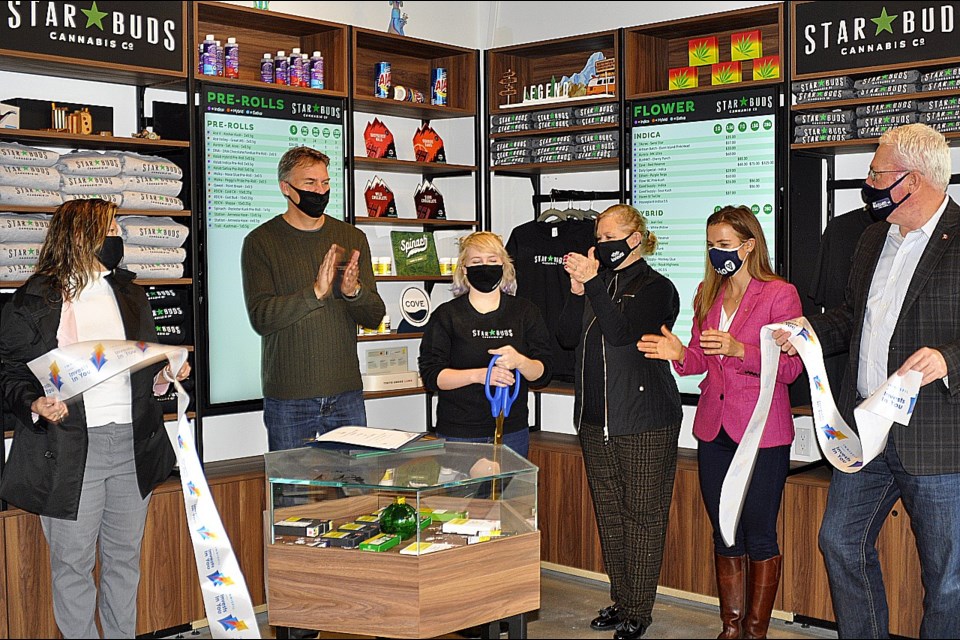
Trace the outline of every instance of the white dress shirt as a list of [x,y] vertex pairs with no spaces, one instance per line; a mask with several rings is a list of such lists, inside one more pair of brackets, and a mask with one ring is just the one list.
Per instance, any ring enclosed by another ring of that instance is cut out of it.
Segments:
[[920,260],[949,200],[945,196],[942,204],[926,224],[902,237],[898,225],[890,225],[871,284],[867,300],[860,346],[857,392],[864,399],[881,387],[887,379],[889,344],[897,324],[906,294]]

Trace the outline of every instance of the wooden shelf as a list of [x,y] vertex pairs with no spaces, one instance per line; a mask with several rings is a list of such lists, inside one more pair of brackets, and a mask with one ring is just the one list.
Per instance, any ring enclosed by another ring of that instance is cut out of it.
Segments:
[[[571,107],[589,106],[600,104],[617,103],[618,100],[616,96],[601,96],[596,98],[571,100],[545,104],[514,106],[498,109],[497,114],[501,115],[515,113],[525,113],[541,111],[546,111]],[[593,128],[603,125],[586,125]],[[494,135],[508,135],[506,134],[491,134]]]
[[378,282],[452,282],[453,280],[452,276],[443,276],[438,275],[434,276],[375,276],[375,280]]
[[[116,212],[118,216],[134,215],[139,216],[157,216],[188,217],[192,215],[191,210],[148,210],[126,209],[120,209]],[[32,213],[51,214],[55,211],[57,207],[12,206],[3,204],[0,208],[5,212],[32,214]]]
[[548,83],[553,79],[580,73],[593,53],[602,51],[604,58],[616,58],[618,76],[620,76],[620,66],[624,63],[619,48],[619,30],[611,30],[575,36],[502,47],[487,51],[486,80],[488,109],[491,114],[517,113],[618,101],[620,86],[612,96],[602,96],[596,99],[578,100],[536,105],[502,108],[501,103],[506,103],[507,98],[499,94],[503,88],[500,81],[508,71],[512,71],[516,78],[515,89],[517,93],[510,99],[515,103],[523,100],[523,87]]
[[387,391],[374,391],[368,392],[366,391],[362,394],[365,400],[411,396],[424,394],[426,391],[424,387],[415,387],[413,388],[399,389]]
[[477,171],[477,167],[473,165],[462,165],[442,163],[428,163],[388,158],[371,158],[359,156],[354,158],[354,166],[355,170],[375,171],[427,175],[437,177],[450,177],[471,175]]
[[[354,109],[358,112],[362,112],[383,115],[431,120],[473,117],[476,113],[471,109],[460,109],[447,106],[437,106],[426,103],[414,103],[382,98],[355,96],[353,101]],[[429,96],[425,96],[428,101]]]
[[[669,91],[669,69],[689,66],[688,48],[690,39],[701,37],[717,37],[721,61],[730,60],[731,34],[751,30],[760,30],[763,56],[780,55],[782,68],[786,41],[783,29],[783,3],[773,4],[625,28],[624,33],[624,58],[627,62],[624,72],[624,94],[627,100],[664,96],[681,97],[688,93],[722,90],[726,88],[746,88],[763,84],[780,84],[786,76],[786,69],[780,68],[780,79],[739,83],[735,85],[711,86],[711,64],[698,67],[698,87],[690,90]],[[740,61],[743,77],[752,79],[753,60]]]
[[521,131],[501,133],[492,133],[489,138],[493,139],[535,137],[539,137],[549,135],[562,135],[576,133],[592,132],[613,130],[618,131],[620,126],[619,123],[606,123],[608,124],[588,125],[579,125],[562,128],[546,129],[533,129],[525,131]]
[[672,91],[668,90],[652,92],[631,96],[629,100],[636,100],[660,98],[666,97],[679,98],[692,94],[707,93],[715,93],[720,91],[733,90],[742,90],[751,89],[757,87],[782,84],[782,79],[769,80],[747,81],[734,84],[713,86],[709,85],[688,89],[681,91]]
[[[164,422],[171,422],[177,420],[177,413],[166,413],[168,414],[163,414],[163,418]],[[190,419],[196,419],[196,412],[192,411],[187,411],[186,417]]]
[[[352,29],[353,39],[353,93],[354,108],[359,111],[407,117],[416,117],[424,120],[461,117],[472,117],[476,115],[478,54],[476,50],[355,27]],[[391,63],[391,86],[402,86],[408,89],[416,89],[423,93],[426,105],[375,97],[375,64],[382,61]],[[430,105],[432,68],[445,68],[447,72],[447,106]]]
[[188,44],[195,49],[205,34],[214,34],[225,43],[228,37],[236,38],[240,51],[239,80],[199,75],[199,79],[214,82],[224,81],[255,89],[268,85],[260,81],[260,62],[264,51],[275,55],[278,50],[284,50],[289,54],[293,48],[299,48],[309,56],[316,50],[321,51],[324,58],[325,88],[321,90],[271,85],[279,90],[343,97],[347,96],[347,61],[349,29],[346,25],[272,11],[265,11],[217,2],[194,2],[194,32],[199,41]]
[[[184,285],[191,285],[193,282],[192,278],[179,278],[177,279],[135,279],[133,283],[143,286],[161,286]],[[11,289],[18,288],[23,285],[26,281],[10,281],[4,282],[0,281],[0,289]]]
[[617,170],[619,166],[619,157],[611,158],[584,160],[555,163],[539,163],[519,164],[491,167],[491,172],[507,175],[538,175],[560,173]]
[[551,395],[568,396],[574,396],[575,394],[574,384],[572,383],[556,381],[557,382],[552,382],[547,386],[540,389],[531,390],[535,393]]
[[151,153],[175,149],[187,149],[190,145],[189,141],[171,140],[151,140],[128,137],[89,135],[78,135],[60,132],[19,129],[0,129],[0,141],[25,143],[59,147],[75,147],[87,149],[99,149],[130,150]]
[[818,102],[792,105],[790,111],[798,111],[821,110],[827,111],[845,107],[852,107],[889,102],[909,100],[929,100],[952,97],[960,95],[956,89],[941,91],[922,92],[889,96],[883,96],[859,98],[854,98],[843,100]]
[[361,342],[393,341],[400,340],[410,340],[422,338],[423,334],[422,332],[412,333],[402,333],[392,332],[389,334],[363,335],[358,335],[357,340]]
[[[870,139],[857,139],[834,142],[791,144],[791,150],[800,150],[819,151],[829,155],[833,155],[863,153],[874,153],[879,142],[878,138]],[[944,133],[945,138],[954,146],[960,139],[960,132]]]
[[234,86],[264,91],[279,91],[295,93],[319,97],[345,98],[347,93],[321,89],[316,89],[305,87],[288,86],[262,82],[258,79],[254,80],[248,80],[229,78],[218,76],[212,76],[195,73],[195,80],[206,83],[214,83],[229,86]]
[[366,224],[375,225],[404,226],[410,226],[444,228],[470,228],[478,226],[478,221],[474,220],[443,220],[404,218],[374,217],[358,216],[353,220],[356,225]]

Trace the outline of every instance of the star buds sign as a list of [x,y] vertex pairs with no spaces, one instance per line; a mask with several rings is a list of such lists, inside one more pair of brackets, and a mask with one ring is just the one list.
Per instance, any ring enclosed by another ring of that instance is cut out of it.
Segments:
[[142,67],[180,73],[185,73],[185,54],[183,46],[183,28],[187,3],[166,1],[146,2],[123,2],[107,0],[95,0],[76,2],[44,2],[14,0],[0,3],[0,46],[3,50],[68,57],[76,60],[108,63],[112,65]]
[[856,2],[791,2],[794,51],[792,57],[795,76],[834,74],[868,67],[899,68],[918,63],[929,64],[954,62],[960,54],[960,2],[924,1],[907,1],[889,2],[860,1]]

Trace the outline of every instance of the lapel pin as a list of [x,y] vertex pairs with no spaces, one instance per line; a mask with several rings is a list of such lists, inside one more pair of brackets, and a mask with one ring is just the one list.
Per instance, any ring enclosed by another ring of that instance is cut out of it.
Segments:
[[942,237],[942,240],[948,240],[948,234],[944,233]]

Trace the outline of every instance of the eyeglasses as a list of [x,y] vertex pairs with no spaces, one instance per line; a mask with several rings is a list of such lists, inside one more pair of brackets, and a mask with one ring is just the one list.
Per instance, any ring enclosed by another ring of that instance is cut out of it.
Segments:
[[868,178],[873,181],[877,181],[879,176],[882,174],[891,173],[908,173],[911,171],[906,169],[900,170],[884,170],[878,171],[871,169],[869,169],[867,174]]

